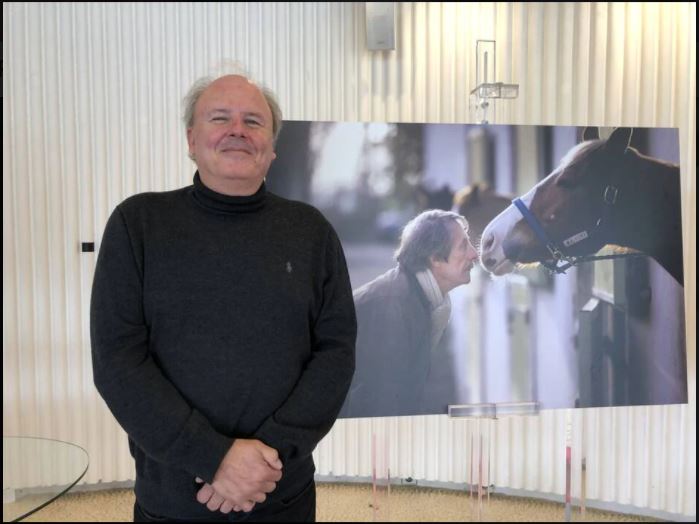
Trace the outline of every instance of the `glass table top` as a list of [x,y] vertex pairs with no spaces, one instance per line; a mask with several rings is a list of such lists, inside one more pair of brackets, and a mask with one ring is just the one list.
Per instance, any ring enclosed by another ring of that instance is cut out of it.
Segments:
[[3,522],[20,520],[42,508],[70,490],[85,474],[89,461],[87,452],[77,445],[55,440],[31,437],[3,437]]

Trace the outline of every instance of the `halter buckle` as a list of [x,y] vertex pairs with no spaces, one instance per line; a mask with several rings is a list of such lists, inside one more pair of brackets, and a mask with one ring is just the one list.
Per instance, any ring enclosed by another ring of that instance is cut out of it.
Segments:
[[546,247],[551,254],[553,258],[555,261],[559,261],[564,258],[564,254],[555,245],[551,243],[549,243]]
[[605,189],[603,199],[606,204],[611,205],[615,204],[617,200],[618,194],[618,188],[609,184]]

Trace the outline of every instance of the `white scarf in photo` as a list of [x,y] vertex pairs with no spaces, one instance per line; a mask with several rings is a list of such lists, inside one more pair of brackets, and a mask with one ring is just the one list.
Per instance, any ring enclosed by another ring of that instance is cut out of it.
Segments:
[[431,312],[431,343],[430,350],[434,350],[439,342],[448,323],[451,311],[451,302],[448,293],[443,295],[433,274],[429,268],[424,271],[419,272],[415,275],[430,304]]

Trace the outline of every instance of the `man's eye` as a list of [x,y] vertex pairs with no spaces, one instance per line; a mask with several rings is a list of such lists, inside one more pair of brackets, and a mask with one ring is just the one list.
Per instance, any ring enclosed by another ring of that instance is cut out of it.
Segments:
[[262,124],[259,121],[251,119],[249,119],[245,121],[248,125],[259,126]]
[[216,117],[212,118],[212,121],[217,122],[223,122],[227,120],[227,118],[225,117]]

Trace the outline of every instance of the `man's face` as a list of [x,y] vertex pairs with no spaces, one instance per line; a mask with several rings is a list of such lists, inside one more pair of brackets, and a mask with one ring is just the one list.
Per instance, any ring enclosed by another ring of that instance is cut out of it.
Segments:
[[214,81],[201,95],[195,107],[193,126],[186,131],[190,154],[194,156],[203,181],[214,189],[226,188],[250,193],[256,191],[263,180],[275,155],[273,149],[273,120],[271,111],[261,91],[241,76],[227,76]]
[[451,221],[450,225],[451,233],[451,249],[447,261],[433,258],[431,270],[436,279],[443,291],[448,291],[460,285],[467,284],[471,281],[470,272],[478,258],[478,253],[470,241],[468,235],[461,225],[455,221]]

